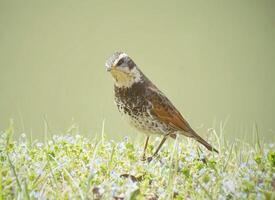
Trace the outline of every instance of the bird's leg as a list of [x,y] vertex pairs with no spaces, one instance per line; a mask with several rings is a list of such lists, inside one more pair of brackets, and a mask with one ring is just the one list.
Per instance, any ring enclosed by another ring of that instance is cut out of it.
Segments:
[[160,149],[166,140],[169,135],[168,134],[164,136],[158,147],[153,155],[153,157],[157,155]]
[[169,135],[170,134],[166,134],[161,141],[159,145],[153,155],[153,156],[148,158],[148,162],[150,162],[154,156],[155,157],[157,155],[160,149],[166,140]]
[[146,150],[148,145],[149,139],[151,137],[147,136],[146,139],[143,153],[142,160],[143,161],[147,160],[146,159]]

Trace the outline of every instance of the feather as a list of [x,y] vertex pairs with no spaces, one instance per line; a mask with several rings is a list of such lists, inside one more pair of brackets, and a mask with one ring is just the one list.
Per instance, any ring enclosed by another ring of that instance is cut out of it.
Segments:
[[218,151],[214,148],[201,137],[193,130],[189,124],[183,117],[180,113],[173,105],[167,97],[163,94],[151,83],[151,87],[148,87],[148,93],[149,93],[148,97],[153,107],[152,110],[152,114],[153,114],[161,121],[169,125],[174,128],[175,131],[177,131],[186,136],[194,139],[206,147],[208,150],[217,152],[218,154]]

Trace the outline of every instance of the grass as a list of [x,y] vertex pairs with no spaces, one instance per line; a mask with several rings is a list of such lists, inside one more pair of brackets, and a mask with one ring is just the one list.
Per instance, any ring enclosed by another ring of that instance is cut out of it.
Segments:
[[[275,199],[275,143],[262,143],[258,138],[254,146],[240,141],[226,143],[222,134],[217,134],[213,128],[208,139],[220,150],[220,154],[211,153],[193,141],[179,138],[164,145],[158,157],[149,163],[141,161],[143,144],[138,142],[131,142],[127,138],[119,142],[105,139],[104,134],[98,139],[91,140],[70,131],[61,136],[54,135],[43,142],[32,141],[23,133],[16,142],[13,138],[13,126],[11,125],[7,130],[2,132],[0,138],[0,200],[5,199],[113,199],[117,200],[128,199],[132,200],[137,199],[222,199]],[[149,146],[147,155],[153,154],[153,146],[157,145],[160,139],[154,139]]]

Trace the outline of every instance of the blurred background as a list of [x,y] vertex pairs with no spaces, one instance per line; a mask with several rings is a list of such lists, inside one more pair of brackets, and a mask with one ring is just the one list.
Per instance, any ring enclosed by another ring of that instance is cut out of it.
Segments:
[[8,127],[10,117],[14,120],[17,135],[23,132],[37,138],[43,138],[46,118],[49,130],[53,133],[62,133],[73,124],[78,124],[81,134],[91,137],[101,133],[103,119],[105,122],[105,131],[109,138],[135,137],[137,131],[131,128],[120,116],[114,103],[113,94],[113,81],[110,74],[106,72],[104,65],[107,58],[115,51],[124,51],[130,55],[148,77],[165,93],[199,133],[204,136],[210,127],[218,127],[227,121],[224,133],[228,139],[238,138],[251,139],[255,123],[259,128],[261,137],[274,142],[275,113],[275,1],[238,0],[228,1],[122,1],[36,1],[19,1],[0,0],[0,129],[3,130]]

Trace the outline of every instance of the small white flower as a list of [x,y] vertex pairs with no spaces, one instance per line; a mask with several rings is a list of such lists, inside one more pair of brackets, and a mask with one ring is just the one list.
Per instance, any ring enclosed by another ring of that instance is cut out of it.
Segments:
[[99,189],[99,194],[103,194],[104,192],[104,190],[101,186]]
[[32,160],[30,156],[26,155],[25,158],[27,161],[31,161]]
[[119,188],[117,184],[113,183],[111,187],[111,193],[113,197],[116,196],[116,195],[119,190]]
[[90,172],[92,176],[96,174],[98,172],[95,168],[91,168],[90,171]]
[[39,199],[40,195],[41,194],[37,191],[34,191],[33,194],[34,197],[38,199]]
[[236,189],[236,185],[234,181],[231,179],[224,179],[222,184],[224,189],[226,193],[235,193]]
[[119,178],[120,177],[119,174],[118,174],[114,171],[112,170],[110,173],[111,178],[113,178],[115,180]]
[[247,167],[247,163],[241,163],[240,166],[240,168],[246,168]]
[[199,170],[199,176],[203,175],[207,170],[204,168],[203,168]]
[[42,148],[44,144],[39,142],[37,144],[36,142],[36,146],[39,148]]
[[38,169],[36,169],[36,174],[41,175],[43,175],[45,172],[40,168]]
[[118,144],[118,147],[117,147],[120,152],[124,152],[126,149],[125,144],[122,142]]
[[105,146],[105,150],[107,151],[111,151],[112,150],[112,146],[111,143],[106,143]]
[[78,133],[75,137],[76,139],[80,139],[81,137]]

